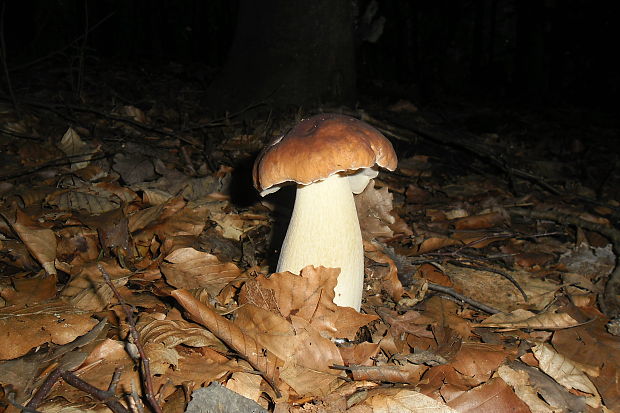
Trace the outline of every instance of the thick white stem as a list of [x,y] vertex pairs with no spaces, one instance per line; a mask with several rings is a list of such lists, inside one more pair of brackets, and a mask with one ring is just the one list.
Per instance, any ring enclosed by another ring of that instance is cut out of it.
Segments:
[[321,266],[341,269],[336,288],[334,302],[339,305],[351,307],[360,311],[364,277],[364,257],[361,233],[355,205],[348,178],[336,174],[322,181],[303,186],[298,186],[293,213],[281,251],[277,271],[287,271],[298,274],[307,265]]

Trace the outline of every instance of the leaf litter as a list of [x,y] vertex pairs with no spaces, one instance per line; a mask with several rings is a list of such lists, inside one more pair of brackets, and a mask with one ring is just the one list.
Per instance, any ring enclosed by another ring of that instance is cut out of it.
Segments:
[[[370,108],[367,113],[349,113],[372,123],[392,139],[402,159],[395,173],[381,173],[356,200],[366,256],[366,279],[362,313],[332,304],[338,269],[306,267],[300,274],[272,273],[282,222],[292,205],[286,196],[260,199],[251,186],[251,165],[256,152],[294,123],[294,115],[245,121],[207,118],[187,104],[184,108],[196,124],[183,128],[152,126],[155,118],[174,124],[174,115],[129,105],[96,113],[71,113],[72,125],[40,106],[27,109],[38,115],[2,125],[5,131],[18,129],[41,140],[39,147],[0,133],[0,150],[13,159],[0,169],[0,411],[10,412],[25,404],[40,411],[105,411],[108,402],[98,401],[94,387],[122,405],[130,398],[149,407],[149,396],[167,412],[184,412],[202,387],[227,400],[242,396],[266,411],[290,412],[477,411],[559,412],[620,410],[620,339],[613,333],[620,307],[608,290],[618,280],[616,264],[620,237],[615,231],[619,194],[604,186],[604,201],[586,202],[590,183],[549,172],[549,163],[532,161],[553,147],[519,148],[498,176],[495,148],[453,138],[442,125],[430,127],[422,107],[409,114]],[[149,363],[147,382],[140,351]],[[215,130],[224,138],[217,142],[208,135]],[[520,161],[532,169],[526,174],[519,170]],[[98,130],[80,126],[97,121]]]

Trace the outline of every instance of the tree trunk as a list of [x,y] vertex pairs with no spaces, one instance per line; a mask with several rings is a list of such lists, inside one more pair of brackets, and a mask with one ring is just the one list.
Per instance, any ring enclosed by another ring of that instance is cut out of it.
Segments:
[[266,102],[277,107],[311,105],[324,103],[347,104],[352,103],[355,97],[355,65],[352,9],[350,0],[241,0],[239,6],[237,29],[227,62],[208,90],[208,105],[213,111],[236,110],[253,103]]

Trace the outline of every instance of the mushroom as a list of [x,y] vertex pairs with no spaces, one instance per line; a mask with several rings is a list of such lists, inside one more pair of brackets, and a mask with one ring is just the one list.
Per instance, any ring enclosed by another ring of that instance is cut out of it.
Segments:
[[378,175],[378,166],[394,170],[397,164],[397,158],[391,143],[376,129],[357,119],[339,114],[321,114],[302,121],[263,150],[256,160],[253,171],[254,184],[262,196],[275,192],[284,184],[292,182],[297,184],[295,203],[288,229],[281,250],[277,268],[278,272],[287,271],[298,274],[307,265],[340,268],[334,301],[337,305],[351,307],[359,311],[362,297],[364,274],[364,253],[361,233],[353,195],[362,192],[370,180]]

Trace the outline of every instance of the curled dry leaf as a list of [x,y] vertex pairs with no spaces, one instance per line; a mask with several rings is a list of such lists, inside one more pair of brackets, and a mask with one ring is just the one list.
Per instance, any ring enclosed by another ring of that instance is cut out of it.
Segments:
[[389,413],[398,412],[405,413],[409,412],[414,413],[457,413],[454,409],[441,402],[431,398],[421,393],[412,390],[393,388],[375,389],[369,391],[367,398],[359,405],[371,407],[373,413]]
[[493,327],[515,329],[524,328],[550,330],[567,328],[576,326],[581,324],[567,313],[561,313],[551,310],[536,314],[526,310],[521,309],[517,309],[508,314],[502,313],[495,314],[482,321],[480,327]]
[[464,217],[456,220],[453,224],[456,230],[465,230],[486,229],[510,223],[510,218],[506,210],[503,209],[478,215]]
[[595,386],[585,374],[581,370],[577,368],[573,362],[557,352],[550,346],[544,343],[533,346],[532,350],[539,362],[539,368],[544,372],[556,380],[560,384],[569,389],[573,388],[592,395],[586,399],[586,403],[593,408],[597,408],[601,406],[601,398]]
[[375,182],[372,178],[363,192],[354,197],[359,221],[363,239],[369,241],[378,238],[389,238],[393,236],[393,232],[387,224],[394,224],[395,218],[391,215],[392,208],[392,194],[389,193],[387,187],[377,190],[374,186]]
[[380,280],[380,288],[370,289],[376,291],[385,290],[390,296],[394,302],[398,302],[403,297],[404,289],[398,275],[398,270],[395,262],[376,245],[365,241],[364,244],[364,248],[365,256],[378,263],[383,264],[387,264],[387,267],[379,267],[385,271],[378,271],[382,276]]
[[419,383],[422,375],[427,371],[429,367],[424,365],[409,364],[399,365],[387,365],[372,366],[359,366],[351,367],[353,378],[358,381],[364,380],[377,382],[390,383],[405,383],[415,385]]
[[239,268],[231,262],[223,263],[214,255],[191,248],[181,248],[175,250],[166,257],[160,267],[161,271],[164,275],[168,283],[175,287],[185,289],[206,288],[212,296],[217,296],[224,286],[233,280],[241,276],[241,272]]
[[210,346],[222,351],[227,351],[220,340],[215,337],[210,331],[200,327],[193,323],[182,320],[159,320],[144,314],[139,320],[136,327],[143,341],[149,343],[161,343],[167,348],[172,348],[180,344],[184,344],[188,346],[199,347]]
[[11,225],[14,230],[33,256],[49,274],[56,274],[56,269],[53,262],[56,258],[56,253],[57,241],[54,232],[31,218],[24,212],[19,209],[15,210],[15,220],[12,220]]
[[84,334],[97,324],[97,320],[90,317],[90,313],[80,310],[63,302],[57,300],[38,304],[28,307],[8,307],[0,310],[0,355],[1,360],[12,359],[24,355],[33,348],[46,343],[52,343],[61,345],[71,342],[77,337]]
[[60,142],[57,144],[58,148],[62,150],[64,154],[71,158],[79,160],[81,162],[72,162],[71,166],[71,170],[80,170],[88,165],[94,151],[94,148],[90,145],[82,141],[78,133],[72,128],[68,128],[68,129],[63,136]]
[[424,254],[433,251],[446,247],[454,245],[460,245],[464,244],[460,240],[443,237],[432,236],[423,240],[421,243],[413,247],[412,255]]

